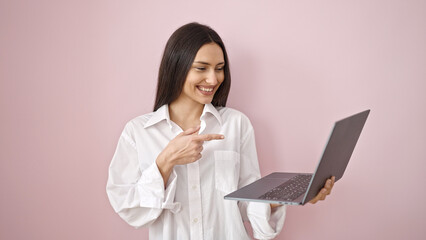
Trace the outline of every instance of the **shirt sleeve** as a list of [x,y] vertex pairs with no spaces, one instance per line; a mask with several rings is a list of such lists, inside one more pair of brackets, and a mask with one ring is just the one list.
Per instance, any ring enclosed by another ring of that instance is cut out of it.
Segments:
[[[286,214],[286,207],[285,205],[275,208],[271,211],[270,204],[257,202],[244,202],[246,201],[238,203],[243,220],[249,220],[253,230],[253,236],[257,239],[273,239],[280,233],[283,227]],[[248,119],[246,126],[242,125],[243,133],[240,152],[241,161],[240,170],[239,188],[243,187],[251,183],[260,178],[260,173],[255,142],[255,137],[253,128]]]
[[131,226],[137,227],[147,226],[156,220],[160,215],[164,209],[176,212],[180,210],[180,203],[174,202],[176,187],[177,176],[174,170],[169,178],[166,189],[164,186],[164,181],[154,160],[148,168],[141,170],[139,165],[137,149],[135,142],[132,138],[131,129],[128,124],[121,135],[114,155],[109,168],[109,174],[106,189],[108,197],[112,206],[116,213]]

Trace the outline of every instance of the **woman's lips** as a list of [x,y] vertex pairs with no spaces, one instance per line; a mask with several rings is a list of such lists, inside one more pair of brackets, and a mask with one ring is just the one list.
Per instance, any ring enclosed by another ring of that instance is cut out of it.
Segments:
[[208,96],[213,95],[214,91],[214,88],[216,87],[212,86],[197,86],[197,89],[204,95]]

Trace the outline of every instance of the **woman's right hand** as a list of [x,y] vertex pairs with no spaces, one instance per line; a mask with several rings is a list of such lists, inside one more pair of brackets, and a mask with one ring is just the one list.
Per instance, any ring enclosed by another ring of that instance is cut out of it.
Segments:
[[174,166],[177,165],[182,165],[192,163],[198,160],[202,157],[201,153],[203,149],[203,145],[204,141],[207,141],[224,139],[224,136],[220,134],[206,134],[198,135],[198,133],[200,126],[188,129],[178,135],[172,140],[169,143],[162,152],[158,155],[156,162],[164,181],[166,186],[168,178],[170,175]]

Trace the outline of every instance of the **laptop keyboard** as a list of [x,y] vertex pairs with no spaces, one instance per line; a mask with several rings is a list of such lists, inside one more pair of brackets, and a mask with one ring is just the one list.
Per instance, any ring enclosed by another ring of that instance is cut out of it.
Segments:
[[298,197],[302,194],[305,193],[308,186],[310,182],[312,175],[296,175],[284,183],[274,188],[268,192],[259,197],[261,199],[269,200],[288,201],[292,201]]

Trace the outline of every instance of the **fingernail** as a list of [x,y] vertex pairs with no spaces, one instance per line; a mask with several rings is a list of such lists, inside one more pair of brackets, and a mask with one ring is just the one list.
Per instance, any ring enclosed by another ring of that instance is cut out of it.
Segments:
[[226,137],[223,135],[219,138],[224,139]]

